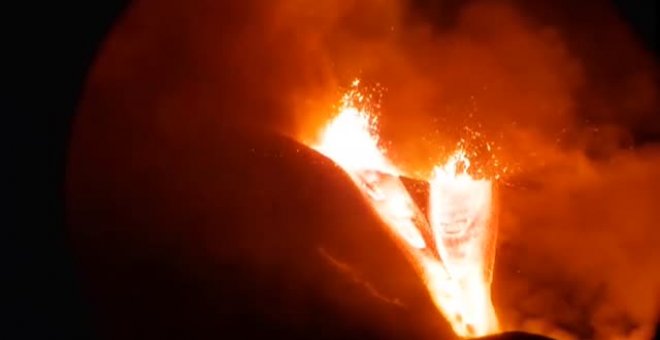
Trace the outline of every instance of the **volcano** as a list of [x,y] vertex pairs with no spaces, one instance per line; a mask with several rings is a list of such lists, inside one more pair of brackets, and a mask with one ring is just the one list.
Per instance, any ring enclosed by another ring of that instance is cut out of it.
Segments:
[[117,139],[114,131],[131,123],[129,119],[100,124],[89,116],[82,116],[78,123],[71,155],[69,178],[69,216],[86,286],[94,306],[94,316],[101,334],[114,339],[163,338],[167,339],[256,338],[309,338],[450,339],[455,337],[449,326],[439,315],[421,281],[346,175],[327,159],[297,142],[275,135],[256,132],[229,130],[208,135],[178,136],[177,143],[162,143],[163,136],[147,129],[133,139]]

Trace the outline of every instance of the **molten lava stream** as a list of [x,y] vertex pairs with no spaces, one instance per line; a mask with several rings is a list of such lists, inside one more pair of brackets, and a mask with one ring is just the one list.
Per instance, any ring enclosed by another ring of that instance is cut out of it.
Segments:
[[[436,167],[433,178],[428,181],[430,185],[429,219],[423,215],[400,180],[400,173],[379,148],[379,140],[376,130],[376,117],[355,105],[365,100],[358,90],[358,80],[343,98],[338,115],[325,127],[318,142],[311,146],[332,160],[348,173],[367,201],[389,228],[389,232],[416,269],[438,309],[450,323],[456,334],[462,337],[478,337],[498,332],[498,324],[490,296],[491,273],[494,256],[492,245],[496,233],[491,222],[492,204],[492,183],[487,180],[475,180],[465,172],[469,167],[469,161],[462,151],[457,152],[445,165]],[[424,234],[431,236],[425,239]]]

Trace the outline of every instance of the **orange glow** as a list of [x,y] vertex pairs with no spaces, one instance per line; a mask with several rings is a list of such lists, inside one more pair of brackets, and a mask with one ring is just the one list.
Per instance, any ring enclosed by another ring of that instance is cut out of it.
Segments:
[[379,138],[376,130],[377,118],[364,109],[358,109],[357,105],[366,101],[363,95],[358,92],[359,80],[354,80],[352,89],[343,96],[338,115],[326,126],[321,137],[322,142],[316,146],[317,150],[334,161],[343,168],[349,170],[374,170],[393,173],[397,172],[379,148]]
[[[430,183],[429,217],[424,216],[400,180],[400,172],[387,158],[379,145],[377,130],[377,118],[364,102],[366,98],[358,91],[359,81],[355,80],[351,89],[343,97],[337,116],[327,124],[313,148],[330,158],[348,174],[366,199],[388,227],[389,232],[414,266],[425,284],[435,304],[449,322],[456,334],[462,337],[476,337],[498,332],[498,323],[490,298],[491,271],[494,260],[492,248],[495,232],[491,219],[492,207],[492,183],[487,180],[475,180],[466,172],[470,165],[467,157],[463,151],[456,152],[445,165],[436,167],[432,178],[426,180]],[[423,234],[432,235],[425,239]]]
[[491,220],[492,210],[492,183],[487,180],[476,180],[466,173],[470,165],[468,158],[463,151],[457,151],[444,166],[434,168],[434,176],[430,181],[430,220],[437,249],[451,278],[439,277],[434,279],[447,282],[437,283],[443,287],[450,286],[452,294],[432,295],[443,309],[448,308],[444,314],[450,318],[455,331],[462,336],[486,335],[497,331],[497,321],[490,297],[490,288],[492,268],[494,261],[494,253],[491,249],[496,232]]

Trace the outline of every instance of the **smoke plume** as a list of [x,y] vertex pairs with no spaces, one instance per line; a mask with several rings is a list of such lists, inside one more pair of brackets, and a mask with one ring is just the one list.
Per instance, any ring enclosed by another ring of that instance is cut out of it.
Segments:
[[430,1],[382,0],[176,1],[136,0],[104,46],[89,81],[84,107],[103,111],[129,107],[151,112],[137,122],[155,122],[165,135],[185,129],[212,130],[219,126],[248,126],[274,131],[301,140],[310,139],[331,116],[342,89],[357,77],[381,95],[381,133],[391,159],[413,176],[422,176],[462,144],[474,152],[475,166],[500,175],[500,234],[493,289],[495,307],[505,329],[531,331],[562,339],[649,338],[653,332],[660,308],[660,231],[656,226],[660,213],[656,203],[660,193],[660,151],[652,144],[659,131],[656,64],[605,1],[556,1],[537,4],[521,1]]

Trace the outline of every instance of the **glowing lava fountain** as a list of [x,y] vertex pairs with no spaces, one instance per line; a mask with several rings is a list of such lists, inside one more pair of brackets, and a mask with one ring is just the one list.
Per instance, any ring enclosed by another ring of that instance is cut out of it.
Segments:
[[456,334],[462,337],[476,337],[496,333],[498,329],[498,323],[490,297],[490,288],[494,258],[495,223],[491,218],[493,211],[493,187],[491,181],[474,179],[467,173],[470,163],[465,153],[459,149],[444,165],[436,167],[432,178],[425,180],[429,183],[430,191],[428,217],[423,214],[412,198],[400,179],[401,173],[387,158],[379,146],[376,117],[365,104],[367,100],[358,90],[359,81],[355,81],[352,88],[344,95],[337,115],[323,130],[318,141],[311,146],[332,160],[348,173],[365,198],[387,226],[389,232],[413,265],[425,284],[435,304],[451,325]]

